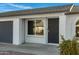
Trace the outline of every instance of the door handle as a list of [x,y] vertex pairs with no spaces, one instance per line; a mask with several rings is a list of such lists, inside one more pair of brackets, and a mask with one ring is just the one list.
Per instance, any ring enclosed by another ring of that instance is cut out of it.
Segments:
[[48,32],[50,32],[49,29]]

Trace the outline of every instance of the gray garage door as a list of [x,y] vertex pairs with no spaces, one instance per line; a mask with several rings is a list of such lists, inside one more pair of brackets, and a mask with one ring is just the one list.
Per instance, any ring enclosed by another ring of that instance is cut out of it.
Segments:
[[13,22],[11,21],[7,21],[3,22],[0,22],[0,42],[8,43],[12,43],[13,33]]

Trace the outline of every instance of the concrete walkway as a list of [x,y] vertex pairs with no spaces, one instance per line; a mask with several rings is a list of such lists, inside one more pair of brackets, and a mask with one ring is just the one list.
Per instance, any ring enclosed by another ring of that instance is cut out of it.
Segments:
[[40,44],[28,43],[20,45],[15,45],[4,43],[0,43],[0,51],[11,51],[20,52],[32,54],[39,55],[58,55],[59,54],[58,51],[58,47],[55,45],[48,45]]

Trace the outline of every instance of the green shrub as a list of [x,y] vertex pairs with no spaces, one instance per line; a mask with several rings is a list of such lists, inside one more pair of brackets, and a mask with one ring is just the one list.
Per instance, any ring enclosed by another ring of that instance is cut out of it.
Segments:
[[77,40],[75,39],[69,40],[65,40],[62,35],[62,39],[63,41],[59,44],[60,54],[63,55],[78,55],[77,42]]

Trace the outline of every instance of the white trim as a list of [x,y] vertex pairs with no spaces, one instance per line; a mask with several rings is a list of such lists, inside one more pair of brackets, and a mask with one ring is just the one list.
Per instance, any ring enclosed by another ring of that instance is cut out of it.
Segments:
[[74,6],[74,4],[73,4],[70,9],[70,13],[71,12]]

